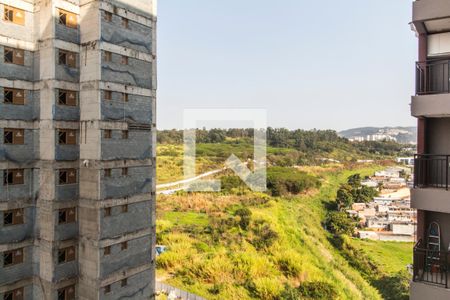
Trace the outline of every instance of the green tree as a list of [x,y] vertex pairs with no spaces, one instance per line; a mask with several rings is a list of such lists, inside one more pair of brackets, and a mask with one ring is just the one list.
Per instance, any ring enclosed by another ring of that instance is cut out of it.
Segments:
[[354,202],[354,196],[352,192],[353,191],[352,186],[347,184],[343,184],[339,189],[337,192],[336,202],[337,202],[338,207],[340,210],[349,208]]
[[352,235],[356,226],[357,222],[352,218],[347,215],[347,213],[339,211],[333,211],[328,214],[326,221],[326,227],[331,233],[336,234],[341,234]]
[[361,178],[360,174],[355,174],[348,177],[347,181],[350,186],[354,188],[359,188],[361,185]]

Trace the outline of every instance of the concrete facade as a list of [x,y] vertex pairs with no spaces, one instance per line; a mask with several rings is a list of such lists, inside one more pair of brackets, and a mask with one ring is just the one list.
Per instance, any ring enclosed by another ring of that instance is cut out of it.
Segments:
[[3,175],[3,183],[0,188],[0,299],[53,299],[62,300],[79,299],[86,300],[109,299],[154,299],[155,254],[155,167],[156,143],[156,0],[0,0],[0,134],[0,165]]
[[[418,154],[415,160],[415,185],[411,192],[411,207],[417,209],[417,243],[414,249],[414,273],[410,288],[410,299],[449,299],[450,295],[449,283],[450,273],[446,264],[450,242],[450,233],[448,229],[450,224],[450,193],[448,189],[450,167],[446,159],[450,153],[450,144],[448,134],[450,130],[450,97],[448,63],[450,58],[448,33],[450,33],[450,2],[445,0],[418,0],[413,3],[412,26],[418,38],[418,59],[416,70],[417,82],[416,95],[412,96],[411,105],[411,115],[418,118]],[[439,224],[439,231],[430,229],[430,224]],[[427,241],[438,241],[433,244]],[[439,239],[434,238],[439,235]]]

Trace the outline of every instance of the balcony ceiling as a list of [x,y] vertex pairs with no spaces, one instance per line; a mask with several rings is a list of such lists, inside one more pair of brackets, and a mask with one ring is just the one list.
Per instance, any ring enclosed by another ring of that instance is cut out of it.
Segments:
[[444,18],[446,19],[442,19],[432,20],[424,22],[427,32],[433,34],[431,33],[448,32],[450,31],[450,18]]

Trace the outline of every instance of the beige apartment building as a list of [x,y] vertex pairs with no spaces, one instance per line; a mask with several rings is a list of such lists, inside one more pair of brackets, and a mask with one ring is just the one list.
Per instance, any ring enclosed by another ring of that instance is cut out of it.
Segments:
[[450,201],[449,180],[450,171],[450,74],[449,70],[450,52],[450,0],[418,0],[413,2],[413,15],[412,26],[418,38],[418,61],[416,65],[416,92],[411,101],[411,114],[418,119],[418,153],[415,158],[414,187],[411,191],[411,207],[418,209],[417,242],[414,248],[414,255],[413,278],[410,288],[410,296],[411,300],[428,299],[450,299],[450,259],[449,255],[450,245]]

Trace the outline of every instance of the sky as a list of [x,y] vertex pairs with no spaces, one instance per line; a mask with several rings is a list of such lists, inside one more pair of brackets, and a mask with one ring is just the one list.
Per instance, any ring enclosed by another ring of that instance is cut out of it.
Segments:
[[414,90],[415,64],[417,57],[417,40],[410,27],[412,1],[408,0],[326,0],[322,1],[286,0],[159,0],[158,5],[158,74],[157,125],[159,129],[183,128],[183,109],[240,108],[267,109],[268,126],[295,129],[331,129],[338,130],[368,126],[415,126],[415,121],[410,115],[409,104]]

